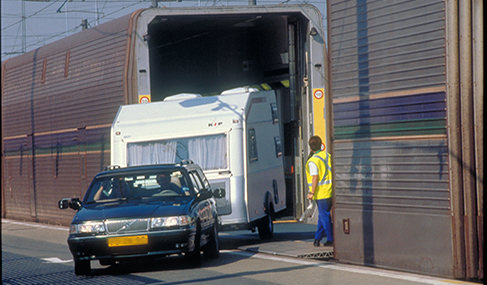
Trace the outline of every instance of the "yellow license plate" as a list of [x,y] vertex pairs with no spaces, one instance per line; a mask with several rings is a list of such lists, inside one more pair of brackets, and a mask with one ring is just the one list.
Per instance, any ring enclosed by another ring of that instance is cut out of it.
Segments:
[[140,235],[138,236],[134,236],[116,237],[108,238],[107,240],[109,248],[110,247],[128,246],[139,245],[144,245],[148,244],[148,236],[146,235]]

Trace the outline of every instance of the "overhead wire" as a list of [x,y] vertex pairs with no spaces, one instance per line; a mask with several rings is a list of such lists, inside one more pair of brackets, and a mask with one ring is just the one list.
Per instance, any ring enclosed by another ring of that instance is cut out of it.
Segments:
[[[81,27],[81,24],[77,26],[66,31],[63,31],[56,34],[44,40],[45,42],[50,40],[51,39],[58,37],[68,32],[68,33],[73,32],[77,30]],[[136,3],[133,4],[126,7],[123,7],[118,10],[114,11],[111,13],[106,15],[106,16],[99,19],[97,20],[100,20],[109,16],[113,14],[115,14],[123,10],[141,3],[142,2],[146,2],[143,0],[141,0]],[[39,42],[36,42],[27,46],[29,48],[35,46],[36,46],[42,41],[37,41]],[[87,22],[90,24],[91,24],[97,21],[95,20],[94,20]]]
[[13,42],[12,48],[10,52],[10,54],[14,54],[14,49],[15,49],[18,37],[19,34],[21,29],[21,25],[19,25],[17,29],[17,33],[15,37],[14,44]]
[[[37,11],[27,16],[21,17],[22,19],[6,26],[2,28],[2,45],[5,49],[4,43],[5,35],[5,30],[17,25],[18,27],[15,37],[14,43],[11,47],[12,49],[8,52],[2,52],[2,55],[20,54],[23,52],[15,52],[15,47],[17,46],[17,42],[20,36],[20,24],[25,20],[34,18],[39,19],[49,19],[56,20],[60,18],[58,17],[47,16],[54,14],[50,11],[47,15],[42,13],[55,4],[60,2],[59,0],[55,0]],[[32,35],[38,40],[25,46],[27,50],[40,44],[45,44],[58,37],[60,37],[67,33],[75,32],[77,30],[82,26],[80,25],[75,27],[61,32],[48,35],[41,39],[37,37],[35,32],[29,27],[30,32],[33,34],[28,37],[32,37]],[[128,3],[131,5],[125,5],[121,7],[118,6],[112,6],[118,8],[98,19],[90,21],[91,24],[98,20],[103,19],[107,19],[111,15],[112,15],[129,8],[147,1],[142,0],[135,2],[132,0],[127,1],[111,1],[113,5],[117,4],[114,2]],[[107,0],[105,0],[101,9],[102,11],[107,8]],[[9,13],[9,16],[17,14]],[[91,2],[86,0],[83,2]],[[86,19],[83,16],[82,19]]]
[[[2,31],[11,27],[15,25],[19,24],[24,20],[26,20],[35,16],[41,12],[48,8],[60,0],[55,0],[55,2],[53,2],[47,6],[27,17],[24,16],[24,19],[21,19],[21,20],[14,23],[6,27],[2,27]],[[3,18],[3,15],[2,16]]]
[[[63,13],[95,13],[102,14],[102,17],[96,17],[96,19],[88,21],[89,26],[93,26],[97,21],[111,20],[110,16],[114,15],[122,11],[145,2],[150,2],[150,0],[141,0],[137,1],[131,0],[123,0],[109,1],[105,0],[100,10],[95,12],[78,10],[60,11]],[[17,25],[19,26],[16,33],[14,43],[10,52],[4,53],[2,51],[2,55],[13,54],[17,54],[22,52],[14,52],[16,46],[18,41],[20,30],[20,22],[33,18],[38,19],[44,19],[57,20],[60,18],[54,16],[52,12],[45,13],[47,9],[54,5],[63,2],[63,5],[58,10],[62,8],[66,2],[65,0],[51,0],[52,2],[33,13],[27,16],[25,16],[20,20],[1,28],[2,34],[2,46],[5,38],[5,30]],[[69,29],[67,29],[61,32],[39,36],[29,27],[29,31],[33,34],[28,36],[30,38],[35,37],[37,41],[31,43],[26,46],[26,49],[48,43],[52,40],[70,33],[75,32],[83,26],[81,24]],[[226,0],[225,3],[220,0],[205,0],[184,0],[184,2],[194,2],[194,5],[202,5],[206,6],[210,5],[214,6],[219,4],[224,6],[239,3],[249,3],[244,0]],[[311,2],[308,0],[260,0],[259,4],[265,5],[270,4],[287,4],[291,2],[295,2],[304,4]],[[84,0],[83,4],[98,3],[100,0]],[[6,15],[11,18],[18,14],[14,14],[9,11],[8,14],[2,13],[2,17]],[[81,19],[82,20],[87,18],[83,17],[75,17],[71,17],[71,20]],[[325,0],[314,0],[313,2],[318,3],[322,2],[326,4]],[[170,6],[173,2],[164,2]],[[108,9],[111,13],[104,14]],[[174,2],[178,4],[182,2]],[[120,3],[124,4],[120,7]]]

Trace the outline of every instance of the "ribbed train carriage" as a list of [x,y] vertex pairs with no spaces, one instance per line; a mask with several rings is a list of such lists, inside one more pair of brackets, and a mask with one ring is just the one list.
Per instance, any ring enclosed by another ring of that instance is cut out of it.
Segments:
[[483,70],[482,1],[351,1],[331,0],[328,4],[333,95],[335,217],[335,256],[342,261],[458,278],[483,279]]

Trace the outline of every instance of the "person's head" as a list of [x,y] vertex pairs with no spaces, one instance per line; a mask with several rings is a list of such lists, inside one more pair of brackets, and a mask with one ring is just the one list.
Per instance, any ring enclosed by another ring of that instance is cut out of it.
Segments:
[[112,188],[113,190],[110,195],[111,198],[120,197],[121,197],[125,181],[123,177],[114,177]]
[[164,186],[168,186],[170,184],[171,178],[170,174],[168,173],[162,173],[157,176],[157,181],[159,185]]
[[115,189],[120,189],[122,187],[124,180],[122,177],[116,177],[113,179],[112,186]]
[[321,150],[322,142],[321,138],[319,136],[315,135],[316,136],[312,136],[309,140],[309,145],[312,151],[315,152]]

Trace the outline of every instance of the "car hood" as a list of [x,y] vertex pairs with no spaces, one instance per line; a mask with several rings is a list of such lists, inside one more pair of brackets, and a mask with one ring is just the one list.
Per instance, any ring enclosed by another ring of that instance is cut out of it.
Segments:
[[79,223],[87,221],[127,218],[145,218],[165,216],[176,216],[188,214],[192,199],[175,199],[171,201],[146,202],[142,201],[124,201],[95,205],[88,205],[81,208],[76,214],[73,219],[73,223]]

